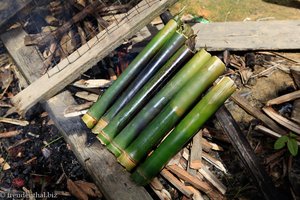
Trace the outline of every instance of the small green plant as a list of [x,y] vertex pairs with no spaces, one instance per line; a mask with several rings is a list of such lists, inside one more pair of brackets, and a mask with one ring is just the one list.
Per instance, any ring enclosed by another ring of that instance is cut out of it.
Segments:
[[287,135],[285,135],[277,139],[275,143],[274,144],[274,149],[279,150],[277,149],[282,149],[287,143],[287,147],[292,156],[296,156],[298,153],[298,146],[296,138],[297,136],[291,132]]

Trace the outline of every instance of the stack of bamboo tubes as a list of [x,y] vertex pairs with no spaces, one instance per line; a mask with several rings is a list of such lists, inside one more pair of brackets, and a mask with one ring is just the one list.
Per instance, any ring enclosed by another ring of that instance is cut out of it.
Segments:
[[101,143],[105,145],[117,158],[118,162],[129,171],[134,170],[132,177],[135,182],[141,185],[148,184],[174,155],[181,150],[184,146],[198,131],[201,127],[217,110],[236,89],[234,82],[229,77],[224,77],[216,83],[213,83],[225,72],[225,66],[219,58],[212,56],[204,50],[194,52],[194,37],[192,29],[187,25],[182,24],[177,16],[165,25],[131,63],[121,75],[106,91],[82,118],[85,123],[97,136]]

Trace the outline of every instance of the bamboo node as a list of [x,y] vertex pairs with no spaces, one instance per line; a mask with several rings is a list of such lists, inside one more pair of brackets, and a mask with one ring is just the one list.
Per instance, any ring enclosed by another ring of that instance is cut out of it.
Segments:
[[117,160],[121,165],[125,167],[127,171],[131,171],[137,164],[137,162],[125,151],[123,151],[121,155],[117,158]]
[[92,128],[94,127],[97,122],[97,120],[88,113],[87,113],[83,115],[82,118],[83,122],[85,123],[87,127],[91,129]]
[[98,134],[106,127],[108,123],[105,119],[101,118],[98,122],[94,127],[92,130],[92,131],[94,134]]
[[97,135],[97,139],[102,143],[100,144],[107,145],[111,142],[112,142],[112,139],[105,133],[101,130],[99,134]]
[[122,152],[122,148],[113,140],[113,142],[112,140],[108,146],[107,144],[107,149],[117,157],[120,156]]

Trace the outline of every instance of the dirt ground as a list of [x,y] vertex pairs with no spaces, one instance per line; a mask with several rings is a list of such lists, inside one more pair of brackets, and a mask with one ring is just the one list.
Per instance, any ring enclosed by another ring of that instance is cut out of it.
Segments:
[[172,7],[171,11],[175,13],[180,11],[181,9],[185,7],[185,13],[194,14],[192,15],[202,16],[213,22],[236,21],[250,20],[254,21],[259,20],[279,20],[296,19],[300,19],[300,1],[296,0],[235,0],[218,0],[214,1],[206,0],[181,0]]

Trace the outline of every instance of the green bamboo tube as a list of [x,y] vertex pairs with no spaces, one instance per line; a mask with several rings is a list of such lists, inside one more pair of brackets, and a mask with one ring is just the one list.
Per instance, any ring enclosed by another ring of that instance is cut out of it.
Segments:
[[113,101],[126,87],[139,72],[148,62],[159,50],[172,36],[176,31],[176,30],[181,23],[179,20],[172,19],[164,26],[147,45],[139,54],[130,64],[117,80],[114,82],[88,111],[82,118],[82,119],[89,129],[94,127],[94,126],[100,118],[109,107]]
[[[108,124],[111,119],[132,99],[135,95],[155,74],[174,54],[179,49],[183,46],[189,36],[190,37],[193,33],[191,26],[186,25],[181,29],[177,30],[169,40],[163,46],[159,51],[144,68],[138,75],[129,85],[126,89],[116,101],[109,109],[101,118],[100,120],[93,129],[92,132],[96,134],[99,134],[101,130],[105,127],[104,124]],[[105,123],[101,123],[104,121]]]
[[109,132],[113,132],[111,131],[117,132],[121,131],[121,130],[137,112],[139,110],[144,106],[155,93],[161,89],[170,78],[174,75],[176,71],[186,63],[188,59],[190,59],[194,54],[191,49],[193,49],[193,44],[191,48],[187,45],[182,46],[172,57],[155,75],[148,83],[143,86],[143,87],[133,98],[109,123],[105,128]]
[[128,147],[124,150],[118,148],[123,148],[122,141],[119,141],[119,137],[117,135],[108,146],[115,146],[116,149],[114,155],[122,153],[118,158],[118,161],[129,171],[133,169],[141,159],[143,159],[151,150],[154,146],[158,144],[161,139],[167,134],[194,103],[205,90],[223,73],[225,69],[225,65],[223,63],[218,57],[214,56],[205,64],[207,66],[204,67],[188,82],[185,85],[171,100],[159,115],[154,118],[151,122]]
[[236,87],[233,81],[229,78],[225,77],[214,86],[186,116],[167,137],[149,157],[140,165],[132,175],[133,180],[140,185],[145,185],[150,182],[152,178],[156,176],[159,172],[170,159],[183,148],[186,143],[194,136],[201,127],[217,110],[234,91],[235,91]]
[[[174,94],[178,92],[188,80],[194,76],[196,72],[200,70],[210,58],[212,56],[204,50],[202,50],[195,54],[187,64],[163,87],[143,108],[130,122],[119,134],[123,135],[124,139],[124,142],[129,143],[133,140],[138,133],[153,119],[170,100],[174,95]],[[110,143],[113,138],[119,133],[115,131],[110,132],[105,127],[98,136],[99,139],[102,143],[106,144]]]

